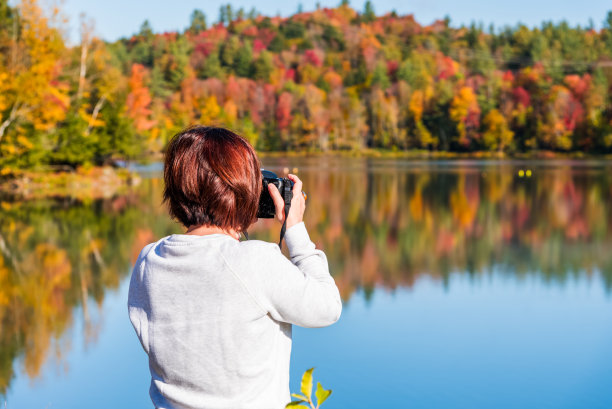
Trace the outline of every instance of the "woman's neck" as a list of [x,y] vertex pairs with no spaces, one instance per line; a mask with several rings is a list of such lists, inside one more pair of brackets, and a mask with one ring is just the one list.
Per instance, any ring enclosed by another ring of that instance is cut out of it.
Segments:
[[217,226],[201,225],[199,226],[190,226],[185,234],[192,235],[199,235],[222,234],[229,235],[239,241],[240,235],[238,232],[233,229],[225,230]]

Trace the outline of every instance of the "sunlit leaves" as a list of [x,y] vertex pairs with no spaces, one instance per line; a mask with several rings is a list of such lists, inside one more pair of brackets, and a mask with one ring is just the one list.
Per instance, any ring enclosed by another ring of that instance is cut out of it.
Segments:
[[317,401],[317,406],[319,406],[323,403],[328,399],[332,392],[331,390],[326,390],[322,387],[320,382],[317,382],[317,386],[315,394]]
[[286,408],[299,407],[308,407],[312,409],[317,409],[328,399],[332,392],[331,390],[325,390],[318,381],[315,393],[316,402],[312,398],[313,379],[312,375],[314,368],[311,368],[304,372],[301,382],[301,394],[292,393],[291,396],[297,400],[289,403],[285,406]]
[[313,384],[312,375],[314,368],[310,368],[310,369],[306,371],[303,375],[301,382],[301,388],[300,388],[302,393],[307,399],[311,399],[312,388]]

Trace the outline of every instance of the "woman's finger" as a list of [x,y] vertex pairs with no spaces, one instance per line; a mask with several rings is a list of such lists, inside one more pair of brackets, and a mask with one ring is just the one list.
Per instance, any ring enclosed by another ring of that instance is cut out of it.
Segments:
[[274,203],[275,207],[276,218],[281,221],[283,220],[284,216],[284,200],[277,188],[273,183],[268,183],[268,190],[272,199]]
[[298,176],[292,174],[288,174],[288,178],[294,182],[294,185],[292,190],[294,195],[301,195],[303,184],[301,180],[300,180]]
[[293,196],[292,201],[292,205],[287,216],[287,229],[298,223],[302,222],[305,209],[305,199],[302,193],[302,189],[303,185],[301,180],[295,175],[289,173],[288,178],[295,183],[292,190]]

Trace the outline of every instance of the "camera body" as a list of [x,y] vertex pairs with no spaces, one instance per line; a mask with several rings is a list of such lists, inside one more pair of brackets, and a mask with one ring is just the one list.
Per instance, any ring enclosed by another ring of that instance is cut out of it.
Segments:
[[274,218],[276,213],[274,202],[268,190],[268,184],[273,184],[276,186],[284,200],[285,206],[286,208],[290,204],[293,197],[292,189],[294,184],[294,182],[286,178],[280,178],[273,172],[262,169],[263,180],[258,212],[257,214],[257,218]]

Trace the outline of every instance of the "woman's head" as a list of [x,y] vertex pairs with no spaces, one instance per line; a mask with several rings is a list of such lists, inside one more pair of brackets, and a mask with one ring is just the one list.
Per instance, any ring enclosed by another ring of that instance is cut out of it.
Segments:
[[181,222],[185,227],[205,225],[214,226],[227,230],[245,231],[256,219],[262,184],[260,163],[251,145],[242,137],[224,128],[196,126],[185,130],[174,136],[167,149],[164,168],[164,200],[168,205],[171,216]]

